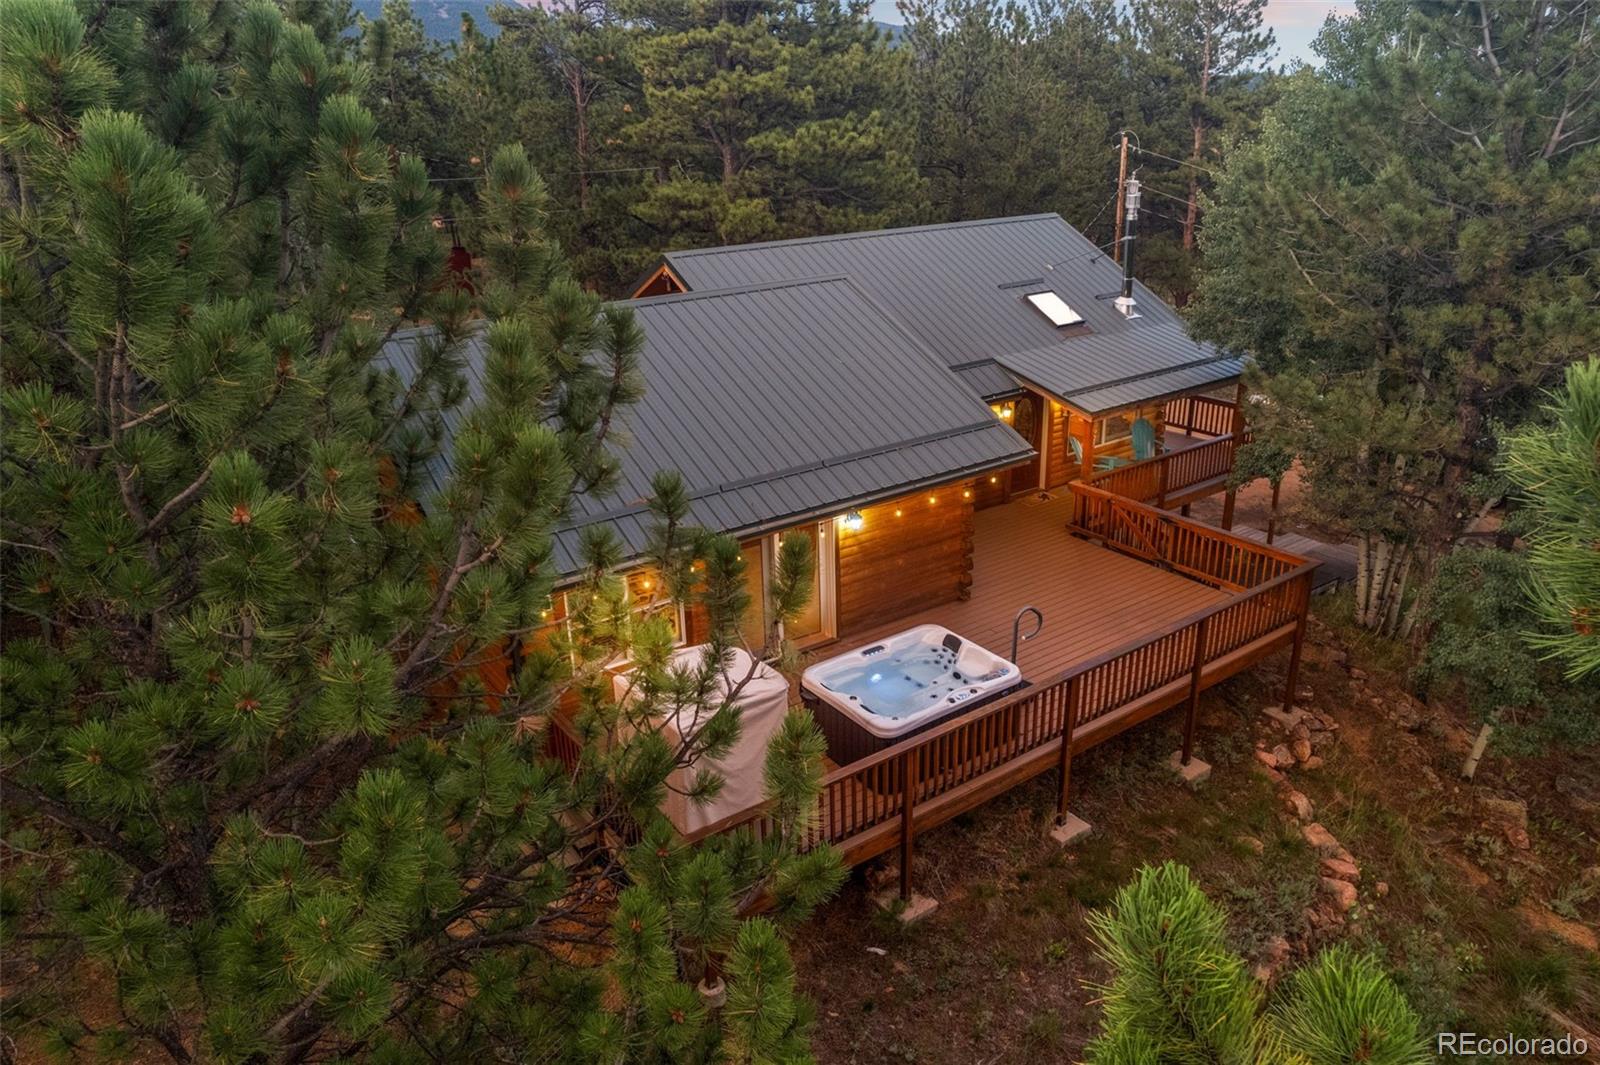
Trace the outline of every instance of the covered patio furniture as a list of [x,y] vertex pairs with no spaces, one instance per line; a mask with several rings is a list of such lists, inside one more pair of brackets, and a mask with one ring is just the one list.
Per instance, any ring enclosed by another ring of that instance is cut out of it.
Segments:
[[[680,832],[686,835],[761,803],[765,798],[765,762],[768,743],[780,729],[790,703],[789,682],[770,666],[737,647],[723,666],[715,690],[719,700],[744,681],[737,697],[742,725],[738,739],[724,756],[674,770],[667,780],[668,790],[660,808]],[[680,739],[704,726],[691,706],[668,710],[656,723],[669,744],[676,746]],[[716,797],[705,803],[691,802],[685,794],[700,770],[715,771],[725,782]],[[674,669],[695,669],[700,665],[705,649],[704,645],[679,649],[673,656]],[[624,672],[613,677],[614,692],[618,699],[628,698],[631,677]],[[715,712],[715,701],[706,711]]]

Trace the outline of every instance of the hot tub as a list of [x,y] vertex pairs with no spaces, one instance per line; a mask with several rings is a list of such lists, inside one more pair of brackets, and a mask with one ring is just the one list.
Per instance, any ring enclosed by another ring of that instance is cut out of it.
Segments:
[[1018,687],[1022,678],[1016,665],[940,626],[929,623],[813,665],[802,674],[802,693],[826,736],[830,758],[839,765],[848,764],[935,725],[959,711],[972,708]]

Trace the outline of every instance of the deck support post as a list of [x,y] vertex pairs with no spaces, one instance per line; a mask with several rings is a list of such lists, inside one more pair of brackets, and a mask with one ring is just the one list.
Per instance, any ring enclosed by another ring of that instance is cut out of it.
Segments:
[[1058,825],[1065,823],[1068,816],[1068,801],[1074,727],[1079,708],[1082,676],[1078,674],[1068,678],[1063,710],[1063,732],[1059,755],[1059,791],[1056,821]]
[[1230,487],[1225,491],[1224,502],[1221,520],[1221,527],[1227,531],[1232,531],[1236,498],[1236,489]]
[[1210,618],[1208,614],[1198,622],[1195,639],[1195,649],[1188,693],[1180,765],[1187,767],[1191,761],[1202,672],[1205,661],[1207,637]]
[[901,755],[901,767],[903,788],[901,818],[901,841],[899,895],[903,901],[909,902],[912,897],[913,829],[914,820],[913,813],[917,782],[916,777],[918,761],[915,750],[908,750]]
[[1284,714],[1291,716],[1294,712],[1294,704],[1309,609],[1309,592],[1304,590],[1309,587],[1309,577],[1301,580],[1301,591],[1296,595],[1299,606],[1298,615],[1286,680],[1286,685],[1282,705]]

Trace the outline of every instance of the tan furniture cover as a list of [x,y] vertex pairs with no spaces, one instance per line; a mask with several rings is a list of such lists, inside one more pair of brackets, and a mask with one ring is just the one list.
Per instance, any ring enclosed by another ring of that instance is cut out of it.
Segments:
[[[780,728],[788,707],[790,697],[788,680],[765,663],[755,661],[744,649],[734,649],[723,669],[718,688],[719,697],[732,689],[755,666],[755,671],[738,695],[742,726],[739,738],[725,756],[685,769],[674,769],[662,810],[682,834],[690,833],[763,802],[766,748]],[[703,769],[717,772],[725,782],[716,798],[704,804],[692,802],[682,792],[687,791],[696,773]],[[698,726],[697,708],[685,708],[677,720],[667,719],[658,722],[669,743],[676,745],[685,731],[692,733]],[[698,668],[706,649],[702,645],[683,648],[674,654],[674,667]],[[613,677],[614,693],[619,700],[628,697],[629,677],[625,672]]]

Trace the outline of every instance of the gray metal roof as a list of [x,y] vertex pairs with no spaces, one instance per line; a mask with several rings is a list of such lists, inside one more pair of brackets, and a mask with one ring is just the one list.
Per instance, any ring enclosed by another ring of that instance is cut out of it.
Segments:
[[[622,415],[621,478],[618,493],[603,499],[580,497],[556,538],[556,561],[563,574],[577,571],[578,530],[599,522],[609,522],[632,556],[644,551],[651,519],[646,506],[652,476],[662,468],[679,469],[692,500],[690,521],[721,532],[754,533],[1027,459],[1033,449],[850,279],[831,277],[630,301],[646,340],[641,362],[646,397]],[[378,360],[409,380],[416,334],[402,334],[392,340]],[[482,346],[474,340],[466,353],[469,395],[481,397]],[[448,473],[439,462],[431,472],[437,487]]]
[[[1134,382],[1158,370],[1171,370],[1220,353],[1188,340],[1179,315],[1144,285],[1134,283],[1139,318],[1127,319],[1110,303],[1122,284],[1120,267],[1057,214],[1034,215],[667,253],[666,260],[691,291],[828,275],[845,275],[856,281],[980,396],[993,397],[1016,391],[1011,356],[1028,365],[1027,378],[1038,387],[1066,399],[1065,391]],[[1084,319],[1086,329],[1058,330],[1024,300],[1028,293],[1053,290]],[[1129,387],[1130,403],[1158,397]]]
[[[1212,346],[1194,342],[1177,322],[1153,322],[1138,331],[1138,344],[1130,346],[1126,336],[1091,333],[1065,338],[1054,345],[999,356],[999,363],[1017,377],[1091,414],[1122,408],[1237,377],[1242,371],[1241,360],[1220,354]],[[1062,358],[1062,348],[1070,349],[1071,359]]]

